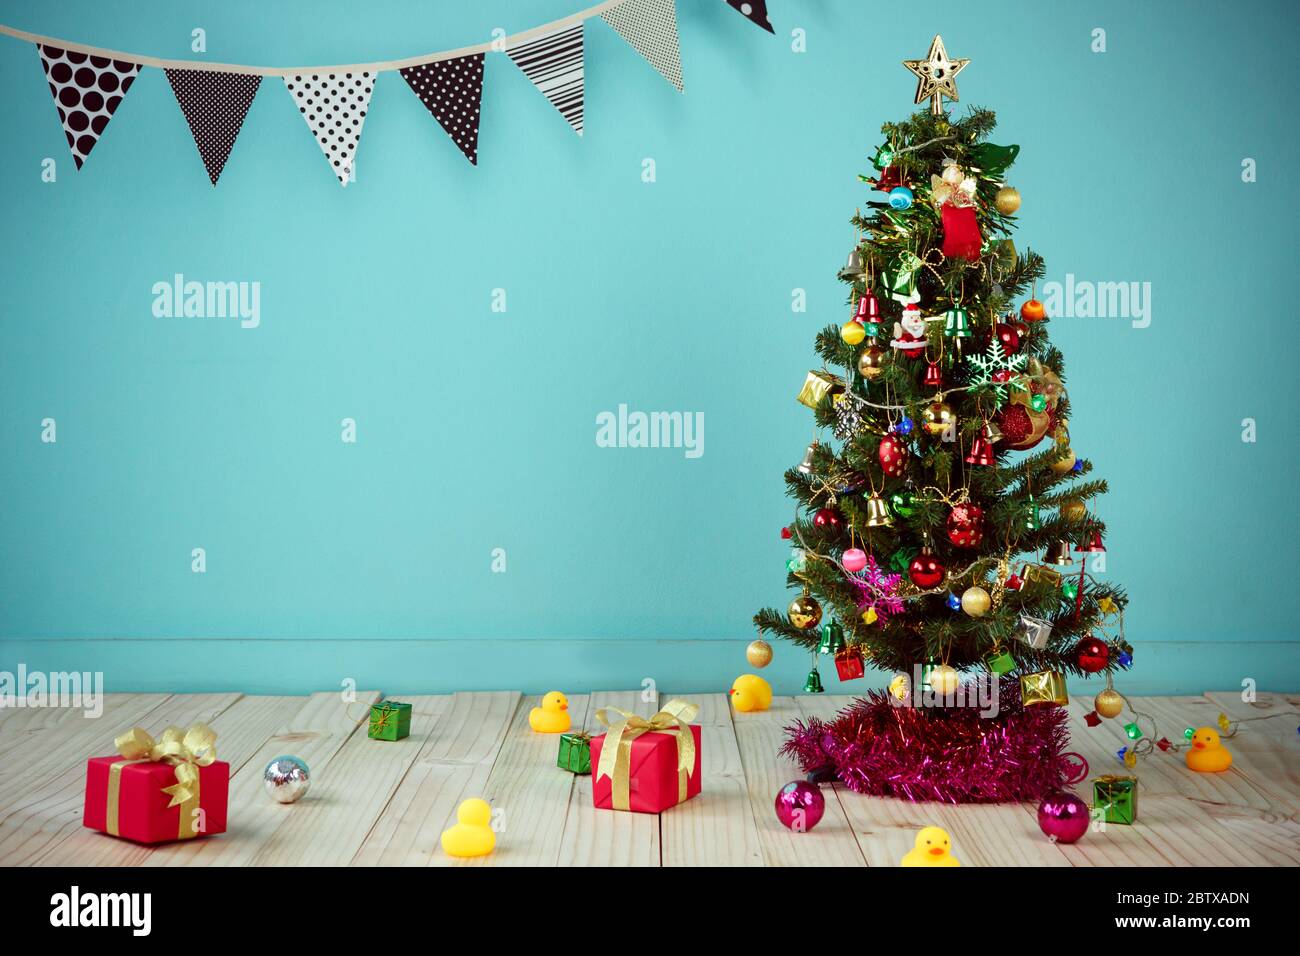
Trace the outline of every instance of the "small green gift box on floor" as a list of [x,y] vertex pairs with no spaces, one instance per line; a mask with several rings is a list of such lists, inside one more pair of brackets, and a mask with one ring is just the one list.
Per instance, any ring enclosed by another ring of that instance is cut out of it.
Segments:
[[370,707],[368,736],[372,739],[395,741],[409,736],[412,711],[412,704],[393,701],[383,701]]
[[582,775],[591,773],[591,735],[584,732],[570,732],[560,735],[558,759],[557,763],[559,767],[576,774]]
[[1094,804],[1095,810],[1105,822],[1132,825],[1137,818],[1138,782],[1136,777],[1126,776],[1105,775],[1094,780]]

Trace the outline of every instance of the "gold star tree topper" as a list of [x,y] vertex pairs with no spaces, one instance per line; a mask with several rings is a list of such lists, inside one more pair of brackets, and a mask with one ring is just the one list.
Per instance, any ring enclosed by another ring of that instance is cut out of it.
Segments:
[[970,63],[969,59],[949,60],[941,36],[935,35],[926,59],[903,61],[903,65],[919,79],[914,103],[920,104],[929,97],[932,115],[942,115],[944,111],[942,100],[945,95],[956,103],[959,99],[955,78]]

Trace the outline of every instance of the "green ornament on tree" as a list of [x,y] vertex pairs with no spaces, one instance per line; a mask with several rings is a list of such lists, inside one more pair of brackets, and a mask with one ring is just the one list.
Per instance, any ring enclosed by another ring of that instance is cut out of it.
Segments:
[[804,687],[804,692],[812,694],[815,693],[823,693],[824,690],[818,670],[815,666],[810,672],[806,680]]
[[817,653],[825,655],[835,654],[844,649],[845,645],[845,639],[843,630],[839,623],[833,619],[822,625],[821,638]]
[[1035,500],[1032,494],[1030,494],[1026,505],[1026,510],[1024,526],[1028,531],[1035,531],[1041,529],[1041,518],[1038,504]]

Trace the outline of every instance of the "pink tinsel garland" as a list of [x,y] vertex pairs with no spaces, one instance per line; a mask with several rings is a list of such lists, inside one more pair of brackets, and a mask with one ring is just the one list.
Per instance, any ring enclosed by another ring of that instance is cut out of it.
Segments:
[[951,803],[988,803],[1036,800],[1061,787],[1072,772],[1070,759],[1064,755],[1068,740],[1066,708],[1052,705],[1022,706],[1017,680],[1003,680],[999,689],[999,713],[994,717],[981,717],[978,707],[901,707],[883,691],[873,691],[847,708],[831,723],[813,717],[786,728],[788,738],[781,752],[797,761],[805,772],[831,771],[854,792],[920,801],[939,801]]

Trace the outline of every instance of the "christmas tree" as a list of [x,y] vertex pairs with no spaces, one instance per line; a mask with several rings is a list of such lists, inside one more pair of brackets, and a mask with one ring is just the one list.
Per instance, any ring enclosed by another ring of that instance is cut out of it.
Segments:
[[[754,616],[758,628],[813,652],[807,692],[823,690],[820,662],[833,663],[841,681],[859,678],[868,667],[895,673],[888,691],[869,694],[833,723],[813,721],[793,727],[786,748],[810,771],[833,774],[863,792],[962,802],[1035,798],[1060,786],[1070,772],[1064,709],[1067,675],[1104,674],[1108,685],[1089,721],[1115,714],[1111,672],[1132,662],[1121,630],[1124,591],[1096,577],[1105,528],[1093,504],[1108,488],[1070,446],[1063,356],[1049,341],[1050,318],[1033,293],[1044,272],[1043,258],[1028,249],[1018,254],[1011,237],[1021,196],[1005,179],[1020,147],[994,145],[995,115],[979,107],[950,118],[942,100],[958,98],[954,79],[968,61],[950,60],[937,36],[926,59],[904,63],[918,77],[917,104],[930,100],[930,109],[883,127],[871,174],[859,177],[876,193],[852,219],[859,238],[839,276],[848,286],[849,321],[822,329],[815,342],[824,367],[810,372],[798,397],[834,437],[815,441],[785,478],[798,513],[783,535],[792,541],[788,584],[800,591],[785,613],[767,608]],[[963,697],[979,680],[996,692],[996,706],[979,709]]]

